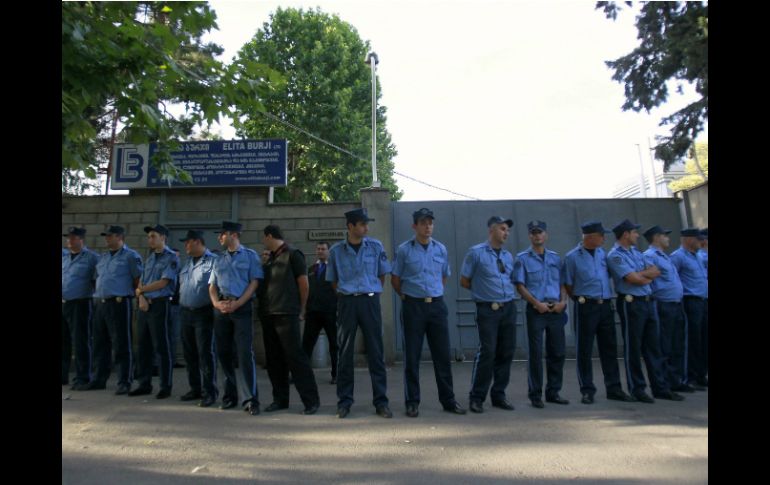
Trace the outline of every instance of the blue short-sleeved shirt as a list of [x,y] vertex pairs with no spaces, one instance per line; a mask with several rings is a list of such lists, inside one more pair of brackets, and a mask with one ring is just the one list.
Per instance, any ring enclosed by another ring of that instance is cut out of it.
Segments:
[[147,258],[144,267],[141,279],[141,284],[145,286],[162,279],[168,279],[169,281],[167,285],[159,290],[143,293],[145,297],[150,298],[169,297],[174,295],[175,291],[179,266],[179,259],[174,252],[168,246],[164,246],[163,250],[160,252],[153,251]]
[[681,247],[671,254],[671,261],[676,268],[680,277],[683,288],[683,294],[686,296],[696,296],[704,298],[708,298],[708,282],[706,269],[696,255],[683,247]]
[[179,273],[180,295],[180,299],[179,304],[184,307],[191,308],[199,308],[207,305],[211,303],[208,284],[212,273],[217,256],[206,249],[203,255],[195,263],[193,257],[189,257]]
[[337,283],[337,292],[344,294],[369,293],[382,293],[382,284],[379,277],[391,272],[391,266],[381,242],[375,239],[364,237],[358,253],[345,241],[341,241],[333,245],[330,251],[325,280]]
[[142,275],[143,268],[141,255],[124,244],[113,256],[109,250],[102,254],[96,268],[97,277],[94,298],[106,298],[118,296],[123,297],[132,297],[134,293],[134,280]]
[[413,237],[412,239],[404,242],[397,248],[393,266],[392,274],[399,277],[401,281],[401,290],[403,294],[417,298],[435,297],[442,296],[444,291],[442,279],[451,275],[446,247],[441,242],[431,239],[426,249]]
[[561,264],[561,259],[556,252],[545,249],[543,260],[531,247],[527,251],[518,252],[514,267],[514,284],[523,284],[532,295],[539,301],[558,301],[562,298],[560,286],[561,280],[560,272]]
[[600,247],[596,248],[593,255],[580,243],[566,254],[562,268],[562,283],[572,287],[572,296],[582,296],[595,299],[607,299],[613,296],[609,280],[609,274],[604,249]]
[[489,302],[506,302],[512,300],[515,296],[513,281],[514,257],[507,249],[501,247],[499,256],[505,272],[501,272],[497,261],[498,255],[487,241],[471,247],[465,255],[461,272],[461,276],[471,280],[471,293],[474,301]]
[[707,272],[708,270],[708,252],[703,250],[704,249],[699,249],[696,254],[699,260],[704,266],[706,270]]
[[626,282],[623,278],[630,273],[643,271],[647,267],[642,254],[635,246],[631,246],[627,249],[617,243],[613,247],[607,255],[607,263],[614,282],[616,291],[622,294],[628,294],[636,296],[645,296],[653,294],[650,284],[641,285],[637,285]]
[[647,265],[654,265],[658,267],[662,274],[651,282],[652,294],[656,300],[667,302],[678,302],[682,300],[683,292],[683,288],[677,271],[668,255],[658,248],[651,245],[643,254]]
[[[264,274],[257,252],[242,245],[231,255],[227,249],[223,250],[221,256],[214,261],[213,267],[208,284],[215,284],[222,296],[240,298],[245,292],[252,280],[259,279],[264,279]],[[254,292],[252,299],[256,293]]]
[[64,251],[62,257],[62,299],[69,300],[91,298],[94,292],[94,284],[96,268],[99,260],[99,255],[93,251],[84,246],[80,252],[72,259],[69,249]]

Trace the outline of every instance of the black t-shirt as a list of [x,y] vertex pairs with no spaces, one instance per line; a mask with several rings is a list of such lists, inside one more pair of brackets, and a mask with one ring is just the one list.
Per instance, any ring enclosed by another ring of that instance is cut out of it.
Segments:
[[267,313],[274,314],[298,314],[301,311],[299,289],[297,282],[298,276],[306,276],[306,264],[304,255],[300,250],[284,245],[274,253],[263,267],[265,275],[264,285],[267,308]]

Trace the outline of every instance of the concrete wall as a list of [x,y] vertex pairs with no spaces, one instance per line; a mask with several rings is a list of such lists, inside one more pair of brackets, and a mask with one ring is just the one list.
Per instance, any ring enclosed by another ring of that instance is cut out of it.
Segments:
[[682,215],[685,225],[689,227],[693,227],[704,228],[708,227],[708,183],[707,181],[702,184],[695,187],[689,190],[678,192],[677,196],[681,198],[682,210]]

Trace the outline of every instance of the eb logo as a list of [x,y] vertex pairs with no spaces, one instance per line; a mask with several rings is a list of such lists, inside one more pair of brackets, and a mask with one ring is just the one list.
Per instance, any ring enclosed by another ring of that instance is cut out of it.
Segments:
[[146,171],[145,164],[149,157],[149,145],[125,145],[116,145],[113,157],[112,187],[116,189],[146,187]]

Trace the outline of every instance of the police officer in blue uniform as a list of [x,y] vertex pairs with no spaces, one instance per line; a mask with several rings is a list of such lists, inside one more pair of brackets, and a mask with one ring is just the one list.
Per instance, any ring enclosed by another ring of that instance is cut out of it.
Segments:
[[[705,306],[704,317],[702,322],[701,335],[701,339],[705,376],[704,382],[708,383],[708,372],[709,358],[708,351],[709,347],[708,330],[708,309],[709,305],[708,290],[707,291],[706,302]],[[708,280],[708,228],[705,228],[700,231],[698,238],[700,244],[700,248],[696,254],[703,265],[706,271],[707,278]]]
[[170,396],[173,383],[173,367],[174,357],[171,350],[172,330],[169,315],[170,299],[175,291],[179,262],[177,256],[166,244],[169,231],[165,226],[158,224],[154,226],[147,226],[143,229],[148,235],[148,244],[151,251],[145,262],[140,282],[135,291],[138,300],[139,312],[137,316],[137,387],[129,392],[129,396],[147,395],[152,392],[152,378],[153,356],[159,355],[159,370],[160,390],[156,395],[156,399],[163,399]]
[[476,321],[479,334],[479,350],[475,357],[469,396],[469,407],[472,412],[481,413],[488,391],[493,406],[506,410],[513,410],[514,406],[506,399],[505,390],[509,382],[511,365],[515,351],[516,337],[515,329],[516,309],[514,302],[514,285],[513,280],[514,256],[503,247],[514,221],[493,215],[487,222],[489,236],[487,241],[471,247],[465,255],[460,280],[461,286],[471,291],[472,297],[476,304]]
[[111,370],[111,355],[114,349],[118,378],[117,395],[128,394],[133,378],[133,361],[131,337],[132,301],[143,270],[141,256],[124,242],[125,228],[113,225],[101,234],[105,239],[109,251],[102,254],[96,269],[97,276],[94,297],[93,343],[95,364],[94,375],[86,390],[105,389]]
[[179,297],[181,337],[190,390],[179,398],[184,402],[199,399],[198,406],[209,407],[216,402],[218,395],[216,376],[216,355],[214,343],[214,331],[213,308],[209,293],[208,283],[217,257],[206,248],[203,231],[189,230],[184,238],[180,239],[189,258],[179,272]]
[[84,241],[86,228],[69,227],[66,235],[68,250],[62,257],[62,385],[69,385],[69,372],[73,347],[75,356],[75,375],[71,390],[82,390],[87,387],[91,379],[92,350],[91,343],[91,322],[96,265],[99,260],[99,255],[85,246]]
[[708,294],[708,282],[706,269],[697,256],[699,228],[686,228],[681,231],[681,246],[671,254],[671,259],[679,274],[683,288],[683,304],[686,316],[687,336],[687,382],[697,390],[705,390],[708,385],[705,368],[702,331]]
[[548,237],[546,230],[548,225],[544,221],[534,220],[527,223],[528,235],[532,245],[528,250],[518,253],[514,268],[514,281],[519,292],[527,302],[526,311],[527,332],[529,348],[528,369],[528,394],[534,408],[544,408],[542,397],[543,367],[543,333],[545,332],[547,383],[545,394],[547,402],[565,405],[570,402],[559,395],[563,380],[563,368],[565,360],[565,325],[568,319],[565,311],[567,304],[567,293],[561,281],[561,259],[557,253],[544,247]]
[[661,274],[651,282],[652,295],[655,303],[660,330],[660,345],[663,362],[664,373],[671,390],[677,392],[694,392],[693,388],[686,384],[685,365],[685,327],[684,312],[682,304],[683,288],[677,271],[665,250],[669,248],[671,230],[656,225],[644,232],[644,236],[650,244],[648,249],[643,253],[645,262],[649,266],[655,265],[659,270]]
[[[252,344],[253,340],[252,325],[252,300],[258,285],[258,279],[265,278],[257,252],[240,244],[241,223],[223,221],[218,243],[225,248],[220,257],[216,259],[209,281],[209,295],[214,308],[214,328],[218,357],[225,375],[225,389],[221,409],[229,409],[240,404],[247,413],[254,415],[260,414],[256,376],[256,369]],[[238,369],[234,369],[233,356],[237,356]]]
[[630,402],[634,400],[622,390],[617,359],[617,342],[614,317],[610,302],[612,294],[603,244],[607,232],[599,221],[588,221],[581,225],[582,242],[565,255],[562,271],[563,282],[568,295],[574,300],[573,309],[574,329],[577,360],[577,371],[582,404],[593,404],[596,388],[593,382],[592,357],[593,344],[596,339],[608,399]]
[[345,212],[347,231],[346,240],[337,243],[331,248],[326,276],[338,293],[338,339],[339,351],[337,376],[338,418],[346,418],[354,401],[354,346],[357,329],[360,325],[364,337],[369,371],[372,383],[373,401],[377,414],[384,418],[393,418],[386,393],[387,383],[382,334],[383,330],[380,301],[385,275],[392,270],[384,248],[379,240],[367,237],[369,219],[366,207]]
[[682,401],[684,397],[671,391],[665,376],[660,346],[660,338],[655,307],[652,298],[651,282],[662,274],[656,266],[646,263],[642,254],[635,246],[639,236],[638,230],[641,226],[624,219],[612,229],[617,240],[607,256],[607,262],[617,293],[617,307],[623,331],[627,382],[631,395],[638,401],[651,404],[655,400],[645,392],[646,383],[641,364],[643,356],[654,398]]
[[404,375],[406,416],[418,417],[420,398],[419,368],[423,341],[426,335],[433,363],[436,382],[440,401],[444,410],[457,414],[467,413],[454,398],[447,308],[443,300],[443,295],[447,277],[451,275],[447,250],[442,243],[432,238],[434,216],[432,211],[423,207],[413,213],[413,228],[416,236],[401,244],[396,251],[391,278],[391,285],[402,300],[404,351]]

